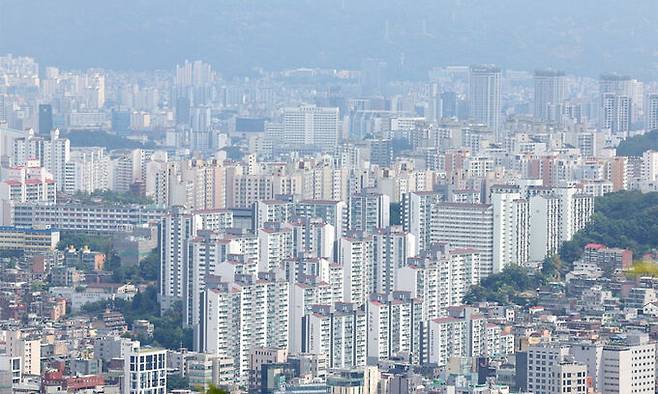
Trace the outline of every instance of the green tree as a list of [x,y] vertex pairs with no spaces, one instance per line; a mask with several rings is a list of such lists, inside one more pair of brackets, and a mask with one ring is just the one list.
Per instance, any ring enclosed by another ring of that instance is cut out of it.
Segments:
[[148,281],[153,281],[158,279],[160,271],[161,263],[160,249],[155,247],[140,263],[139,270],[141,278]]
[[210,385],[209,389],[206,392],[206,394],[229,394],[228,391],[225,390],[217,387],[213,385]]
[[488,301],[502,303],[513,303],[521,305],[527,305],[533,303],[534,293],[537,288],[545,283],[544,277],[531,272],[526,268],[516,265],[509,265],[499,273],[491,275],[481,281],[480,285],[474,286],[468,291],[464,298],[464,303],[471,304],[484,301]]

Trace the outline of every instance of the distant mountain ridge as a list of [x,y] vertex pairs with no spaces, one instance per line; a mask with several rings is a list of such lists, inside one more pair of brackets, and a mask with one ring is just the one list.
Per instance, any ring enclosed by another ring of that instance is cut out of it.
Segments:
[[208,60],[224,73],[244,74],[254,67],[274,69],[302,66],[359,68],[363,58],[372,57],[386,60],[393,75],[425,78],[427,69],[437,65],[495,63],[507,68],[531,70],[540,67],[551,67],[594,76],[611,70],[645,79],[658,79],[658,3],[654,0],[619,1],[615,0],[541,1],[513,0],[138,0],[109,0],[104,2],[83,0],[0,0],[0,52],[37,57],[41,63],[73,68],[100,67],[141,70],[172,67],[187,58]]

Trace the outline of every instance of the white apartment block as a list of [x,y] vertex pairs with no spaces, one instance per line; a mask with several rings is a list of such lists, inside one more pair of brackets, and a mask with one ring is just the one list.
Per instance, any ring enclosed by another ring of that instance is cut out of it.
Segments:
[[288,299],[289,283],[276,279],[273,274],[259,272],[258,277],[247,275],[237,275],[232,281],[216,283],[211,287],[207,287],[203,295],[203,305],[199,338],[203,339],[202,351],[233,358],[235,367],[235,383],[247,386],[249,381],[250,371],[250,357],[252,349],[262,347],[288,348],[288,314],[289,310]]
[[293,255],[309,257],[324,258],[334,261],[336,260],[336,247],[335,230],[332,225],[326,223],[321,219],[300,218],[284,225],[292,231],[292,243]]
[[402,195],[401,210],[401,218],[404,230],[409,232],[415,236],[416,240],[416,251],[422,251],[429,248],[432,241],[438,239],[436,232],[437,228],[434,224],[437,220],[437,209],[436,204],[440,202],[441,198],[439,194],[434,192],[409,192]]
[[283,226],[279,223],[269,223],[267,227],[258,229],[259,257],[259,271],[264,272],[277,271],[283,268],[283,261],[293,258],[293,234],[291,229]]
[[477,309],[470,307],[452,307],[445,310],[446,316],[429,320],[427,330],[428,337],[427,342],[427,351],[422,352],[425,362],[436,363],[441,366],[446,364],[451,357],[470,357],[493,356],[506,354],[512,350],[514,340],[512,335],[499,329],[493,329]]
[[110,161],[105,152],[105,148],[74,148],[71,152],[71,159],[66,163],[65,170],[65,184],[63,189],[66,193],[71,194],[78,192],[91,193],[98,190],[111,189],[110,178]]
[[648,150],[643,153],[642,158],[641,177],[643,181],[652,182],[658,180],[658,151]]
[[522,265],[526,263],[528,259],[529,239],[529,206],[528,201],[522,198],[520,193],[492,190],[491,201],[493,206],[494,222],[493,269],[494,273],[500,272],[505,267],[511,264]]
[[344,201],[314,200],[304,200],[295,204],[294,213],[297,216],[307,218],[320,218],[333,227],[335,232],[335,238],[336,242],[347,232],[348,224],[348,212],[346,203]]
[[437,208],[437,221],[432,223],[436,227],[436,238],[431,242],[444,242],[455,248],[476,249],[480,255],[480,277],[485,277],[494,272],[493,252],[494,248],[494,214],[493,206],[489,204],[470,204],[448,203],[438,203]]
[[343,301],[359,304],[367,302],[369,295],[373,293],[376,280],[373,267],[372,240],[371,236],[357,235],[340,238],[340,257],[339,261],[343,268],[343,288],[344,290]]
[[145,347],[140,347],[138,342],[124,358],[124,367],[123,394],[163,394],[167,392],[166,384],[167,380],[166,357],[166,350],[156,349]]
[[[202,210],[226,208],[227,188],[226,168],[216,160],[184,160],[155,165],[153,177],[145,180],[148,192],[153,187],[153,198],[157,203],[169,206],[180,205],[192,209]],[[151,168],[148,161],[147,170]]]
[[228,229],[232,228],[234,224],[233,212],[225,209],[204,209],[202,210],[195,210],[194,213],[200,222],[200,226],[204,229],[219,232],[224,232]]
[[371,232],[377,229],[389,227],[390,223],[390,200],[389,196],[380,193],[364,192],[351,195],[348,202],[349,211],[348,222],[348,227],[350,231],[364,231]]
[[421,350],[421,323],[423,319],[423,300],[414,297],[410,292],[398,291],[388,294],[372,294],[366,306],[368,318],[368,359],[372,362],[389,359],[396,356],[406,357],[413,356],[417,363]]
[[336,303],[333,307],[329,305],[314,305],[311,310],[302,320],[302,352],[307,353],[322,355],[327,359],[327,367],[334,369],[352,369],[366,366],[367,356],[366,329],[366,313],[355,304],[347,303]]
[[290,285],[289,320],[290,333],[289,342],[291,352],[300,352],[303,346],[302,335],[303,317],[307,315],[314,305],[331,305],[334,298],[332,287],[328,280],[323,280],[321,276],[317,275],[298,275],[296,282]]
[[[183,305],[183,323],[187,326],[197,327],[199,323],[201,302],[200,294],[206,287],[206,282],[210,276],[220,275],[220,264],[230,259],[232,253],[239,253],[239,245],[236,241],[205,229],[197,231],[197,235],[187,240],[187,254],[185,258],[187,263],[183,271],[182,295]],[[255,269],[250,272],[255,273]]]
[[471,286],[479,283],[479,273],[480,257],[478,252],[473,249],[456,249],[450,250],[446,244],[434,244],[433,247],[423,252],[419,256],[408,259],[408,265],[397,270],[397,290],[410,291],[413,297],[422,299],[424,308],[423,319],[434,319],[442,316],[442,311],[448,307],[462,304],[462,299]]
[[389,293],[396,289],[396,283],[397,279],[396,274],[397,270],[407,265],[407,259],[416,255],[416,243],[414,235],[404,231],[401,226],[391,226],[384,229],[379,229],[373,232],[372,237],[373,277],[375,280],[374,287],[374,291],[378,293]]
[[160,238],[161,246],[160,298],[162,311],[165,311],[172,306],[174,302],[183,300],[184,292],[184,285],[188,270],[188,244],[191,239],[195,237],[200,225],[197,217],[181,207],[175,207],[161,219],[161,234]]
[[292,146],[309,145],[316,145],[325,147],[334,146],[338,143],[340,136],[339,108],[327,108],[311,106],[302,106],[297,108],[287,108],[283,110],[282,118],[283,128],[283,140],[277,142]]
[[579,193],[577,188],[554,188],[546,195],[539,195],[531,196],[529,200],[530,218],[529,234],[530,246],[528,255],[531,261],[541,261],[546,256],[557,252],[562,242],[569,241],[577,231],[585,227],[591,218],[593,211],[593,196]]
[[291,221],[293,210],[293,205],[291,202],[274,200],[260,200],[256,202],[255,209],[255,229],[259,229],[263,227],[266,222],[277,222],[281,223]]
[[70,161],[71,156],[69,139],[59,137],[59,130],[51,130],[50,138],[36,137],[31,129],[26,137],[15,139],[12,154],[12,164],[16,166],[24,166],[28,160],[39,160],[41,166],[46,168],[53,176],[58,190],[63,190],[65,185],[66,164]]

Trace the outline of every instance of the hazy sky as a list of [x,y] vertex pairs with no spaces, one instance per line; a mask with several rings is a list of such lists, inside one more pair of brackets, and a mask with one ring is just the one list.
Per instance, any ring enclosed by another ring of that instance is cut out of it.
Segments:
[[562,68],[569,72],[593,75],[610,71],[629,73],[642,78],[658,79],[658,0],[288,0],[0,0],[0,51],[37,57],[41,63],[80,68],[94,66],[123,69],[169,68],[187,58],[208,60],[224,72],[242,74],[257,66],[272,69],[301,66],[358,67],[364,57],[384,58],[394,73],[424,78],[427,69],[435,65],[493,63],[509,68],[529,70],[540,67]]

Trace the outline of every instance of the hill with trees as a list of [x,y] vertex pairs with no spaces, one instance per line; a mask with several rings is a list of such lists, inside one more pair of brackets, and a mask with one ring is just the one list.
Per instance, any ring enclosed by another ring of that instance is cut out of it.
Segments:
[[658,130],[653,130],[644,134],[631,137],[621,142],[617,148],[617,156],[641,156],[646,150],[658,150]]
[[572,240],[564,243],[560,251],[560,257],[564,262],[571,263],[580,257],[586,244],[591,243],[599,243],[614,247],[631,249],[636,257],[658,247],[658,193],[641,193],[637,191],[621,191],[614,193],[610,193],[596,199],[592,220],[585,228],[575,234]]

